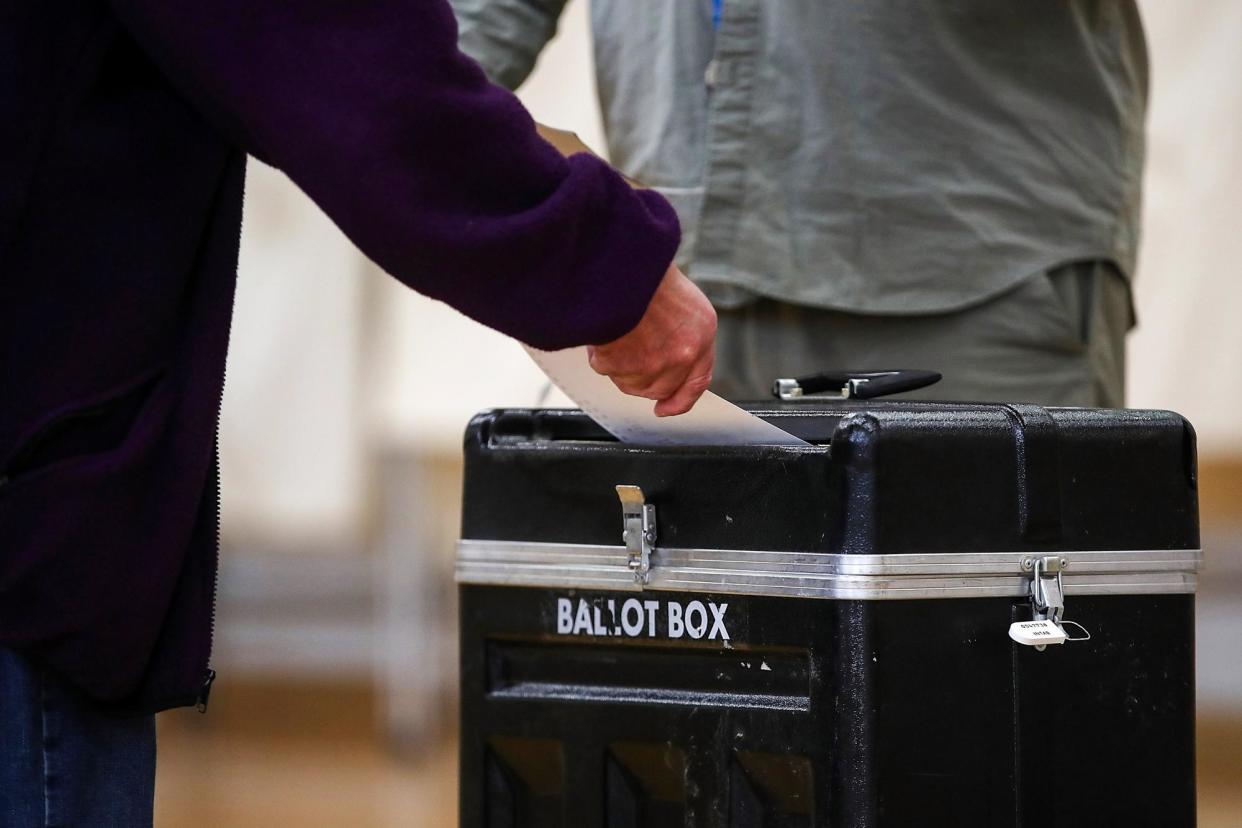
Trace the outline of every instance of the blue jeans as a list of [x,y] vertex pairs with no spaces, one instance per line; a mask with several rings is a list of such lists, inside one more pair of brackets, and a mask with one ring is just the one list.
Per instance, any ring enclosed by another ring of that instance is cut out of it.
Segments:
[[31,826],[139,827],[152,825],[155,764],[155,725],[153,716],[118,717],[99,712],[79,694],[52,675],[12,651],[0,648],[0,828],[27,828]]

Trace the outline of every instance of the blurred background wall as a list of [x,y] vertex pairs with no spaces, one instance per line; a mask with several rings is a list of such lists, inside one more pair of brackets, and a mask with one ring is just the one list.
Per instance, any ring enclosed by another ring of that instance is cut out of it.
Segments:
[[[225,546],[216,658],[219,680],[210,717],[165,716],[160,789],[160,824],[334,824],[342,798],[352,801],[350,824],[449,824],[453,807],[454,593],[451,578],[460,478],[460,438],[470,414],[493,405],[563,404],[517,344],[403,288],[376,270],[284,176],[252,161],[248,182],[240,277],[222,429]],[[1153,64],[1144,237],[1136,294],[1139,328],[1130,338],[1129,405],[1176,409],[1197,425],[1200,441],[1206,570],[1202,573],[1199,609],[1199,691],[1204,783],[1242,770],[1215,760],[1242,728],[1242,431],[1242,280],[1239,276],[1242,166],[1242,2],[1204,0],[1191,6],[1143,1]],[[561,29],[520,96],[540,121],[574,131],[595,148],[604,149],[594,91],[586,2],[570,2]],[[1205,810],[1202,824],[1242,824],[1241,780]],[[192,745],[208,762],[178,759]]]

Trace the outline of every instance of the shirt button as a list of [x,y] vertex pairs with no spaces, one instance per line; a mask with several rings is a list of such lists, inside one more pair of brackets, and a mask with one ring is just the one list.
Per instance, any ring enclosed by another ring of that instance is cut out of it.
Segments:
[[719,65],[716,59],[713,59],[708,62],[704,75],[704,80],[707,87],[712,88],[716,87],[719,71]]

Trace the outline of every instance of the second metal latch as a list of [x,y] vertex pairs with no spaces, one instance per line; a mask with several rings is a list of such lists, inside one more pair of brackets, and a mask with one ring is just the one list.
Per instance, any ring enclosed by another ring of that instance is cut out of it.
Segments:
[[[1069,641],[1084,641],[1090,639],[1090,634],[1079,624],[1064,619],[1065,604],[1062,572],[1069,564],[1066,558],[1058,556],[1032,557],[1023,558],[1022,568],[1031,573],[1030,595],[1032,604],[1033,620],[1028,622],[1015,622],[1010,625],[1009,636],[1017,643],[1033,646],[1039,651],[1043,651],[1048,644],[1059,644]],[[1077,637],[1070,637],[1064,628],[1067,624],[1076,627],[1084,634]]]
[[616,485],[616,492],[621,502],[623,515],[623,541],[629,557],[628,566],[633,573],[635,581],[641,585],[648,583],[651,564],[651,557],[654,552],[657,534],[655,506],[645,501],[645,497],[641,487],[634,485]]
[[1048,619],[1059,625],[1065,610],[1062,572],[1068,565],[1068,560],[1058,556],[1046,556],[1037,558],[1026,558],[1023,562],[1023,567],[1032,571],[1031,594],[1035,619],[1040,620]]

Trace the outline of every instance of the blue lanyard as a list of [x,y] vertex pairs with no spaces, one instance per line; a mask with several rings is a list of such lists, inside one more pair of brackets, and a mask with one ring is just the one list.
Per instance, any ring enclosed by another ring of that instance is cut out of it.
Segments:
[[724,0],[712,0],[712,21],[713,29],[718,29],[720,24],[723,10]]

